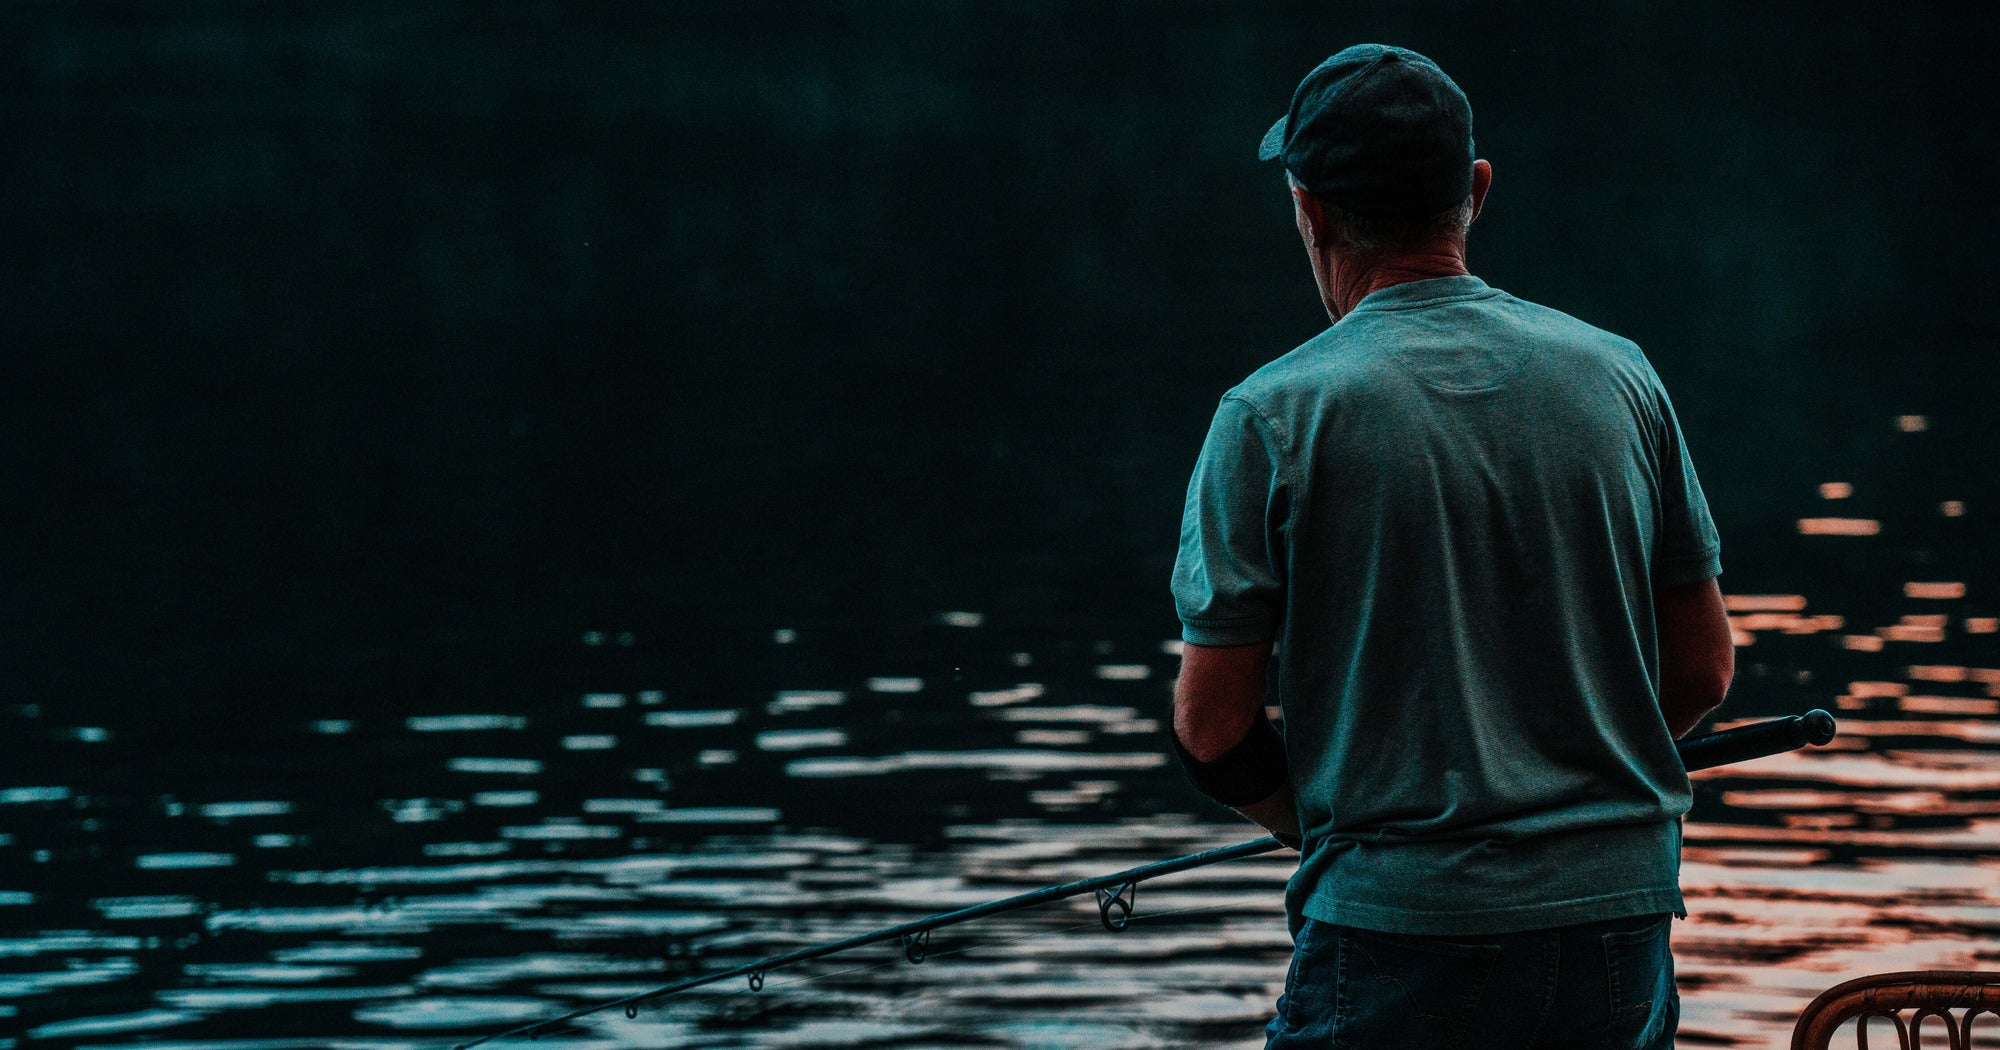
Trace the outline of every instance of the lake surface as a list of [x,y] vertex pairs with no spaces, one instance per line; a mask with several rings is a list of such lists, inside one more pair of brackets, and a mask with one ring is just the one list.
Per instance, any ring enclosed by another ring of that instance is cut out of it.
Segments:
[[[701,657],[613,624],[560,643],[561,689],[525,685],[484,705],[414,701],[398,716],[313,709],[278,694],[253,724],[185,724],[172,712],[135,713],[130,724],[80,725],[56,704],[0,707],[0,1046],[436,1048],[672,981],[939,911],[1255,836],[1187,789],[1162,750],[1178,644],[1154,631],[959,610],[915,610],[905,617],[700,633]],[[1675,928],[1687,1045],[1783,1047],[1799,1010],[1820,990],[1864,972],[2000,966],[2000,626],[1963,570],[1985,546],[1978,508],[1904,480],[1896,499],[1870,504],[1868,482],[1832,482],[1798,497],[1797,593],[1735,594],[1740,676],[1725,722],[1828,707],[1843,719],[1835,746],[1698,774],[1682,874],[1691,914]],[[736,981],[588,1019],[542,1042],[584,1047],[1258,1047],[1290,953],[1280,901],[1293,856],[1282,852],[1142,883],[1131,928],[1105,933],[1087,897],[937,932],[921,966],[886,944],[771,973],[760,992]]]

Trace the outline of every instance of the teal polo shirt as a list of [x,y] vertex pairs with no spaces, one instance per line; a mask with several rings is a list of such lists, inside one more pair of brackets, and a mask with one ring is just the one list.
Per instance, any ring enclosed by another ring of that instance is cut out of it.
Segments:
[[1274,681],[1304,844],[1287,896],[1290,915],[1375,930],[1428,935],[1505,933],[1668,911],[1679,913],[1679,817],[1690,807],[1690,786],[1659,708],[1655,592],[1719,574],[1717,537],[1666,390],[1635,343],[1462,275],[1404,283],[1371,293],[1333,327],[1260,369],[1222,398],[1189,485],[1172,587],[1186,642],[1214,647],[1276,641]]

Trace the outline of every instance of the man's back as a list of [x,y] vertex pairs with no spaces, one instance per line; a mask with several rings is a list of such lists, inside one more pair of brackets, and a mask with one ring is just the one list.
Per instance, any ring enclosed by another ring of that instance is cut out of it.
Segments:
[[1688,806],[1687,785],[1657,701],[1654,592],[1718,573],[1714,532],[1663,388],[1634,344],[1459,275],[1397,284],[1369,295],[1334,327],[1253,375],[1224,398],[1191,485],[1174,590],[1188,641],[1209,646],[1279,639],[1277,689],[1306,854],[1291,889],[1291,914],[1348,926],[1412,934],[1500,933],[1678,910],[1678,817]]

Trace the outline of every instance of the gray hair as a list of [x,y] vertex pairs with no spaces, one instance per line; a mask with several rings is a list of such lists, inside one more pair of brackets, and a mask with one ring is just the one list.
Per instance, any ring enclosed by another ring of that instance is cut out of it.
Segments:
[[[1470,195],[1457,205],[1432,215],[1413,218],[1385,218],[1360,215],[1334,205],[1322,198],[1317,198],[1324,220],[1324,227],[1345,252],[1358,255],[1394,254],[1411,251],[1442,240],[1463,240],[1473,216],[1473,203]],[[1287,186],[1293,189],[1304,189],[1288,170],[1286,176]]]

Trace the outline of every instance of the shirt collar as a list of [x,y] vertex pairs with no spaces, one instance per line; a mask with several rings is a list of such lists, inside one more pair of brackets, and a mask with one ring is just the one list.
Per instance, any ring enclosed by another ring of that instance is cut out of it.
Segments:
[[1489,297],[1500,293],[1477,277],[1467,274],[1404,282],[1374,291],[1367,296],[1351,310],[1349,314],[1366,310],[1395,310],[1432,305],[1438,303]]

